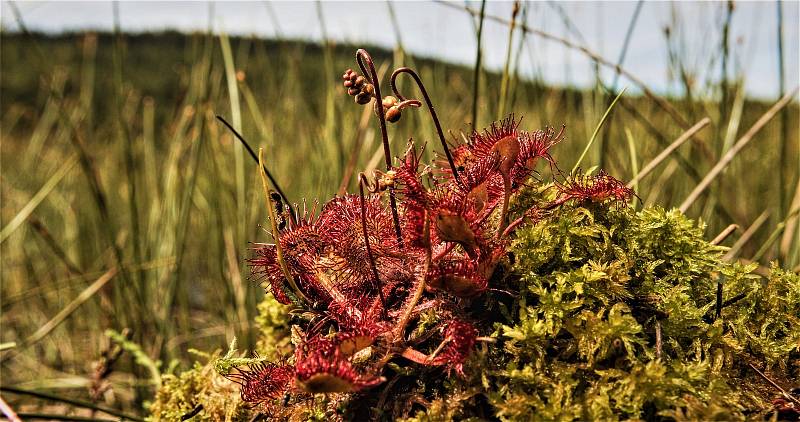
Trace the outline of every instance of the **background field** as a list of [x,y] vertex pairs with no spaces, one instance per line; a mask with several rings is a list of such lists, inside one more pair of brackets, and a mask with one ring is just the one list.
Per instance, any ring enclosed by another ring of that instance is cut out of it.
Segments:
[[[235,334],[246,348],[252,341],[251,323],[263,291],[247,275],[248,243],[270,241],[262,226],[267,222],[256,166],[214,115],[226,116],[255,147],[264,147],[268,167],[293,201],[313,203],[353,187],[353,172],[383,166],[376,121],[344,93],[339,75],[353,66],[356,46],[176,33],[125,35],[86,33],[55,36],[1,33],[0,115],[2,141],[0,198],[2,278],[2,384],[86,399],[94,371],[92,364],[110,344],[104,331],[129,329],[132,340],[166,369],[173,364],[184,365],[192,358],[191,349],[222,349]],[[684,96],[659,99],[626,93],[616,105],[583,162],[584,168],[600,165],[617,178],[628,180],[693,124],[709,117],[710,123],[638,184],[639,205],[678,206],[715,165],[777,100],[757,101],[745,98],[740,80],[691,81],[692,58],[678,49],[669,52],[677,80],[685,82]],[[796,271],[800,262],[800,232],[791,211],[800,207],[797,97],[774,115],[686,213],[707,222],[709,239],[733,223],[741,228],[722,244],[734,247],[731,258],[756,259],[768,267],[770,259]],[[620,87],[635,84],[622,78],[616,88],[597,83],[592,90],[545,86],[541,80],[518,79],[516,41],[509,51],[509,67],[502,73],[480,72],[477,129],[513,111],[527,130],[566,124],[567,137],[553,152],[564,167],[574,164]],[[382,69],[408,65],[417,68],[428,88],[444,127],[456,139],[471,129],[474,69],[410,56],[399,47],[392,51],[369,49]],[[114,389],[103,400],[117,406],[132,406],[147,394],[152,377],[125,354],[110,377]],[[394,152],[400,153],[408,138],[429,142],[429,159],[438,148],[433,125],[425,112],[411,112],[389,130]],[[415,92],[410,83],[403,83],[402,91]],[[720,50],[718,60],[730,53]]]

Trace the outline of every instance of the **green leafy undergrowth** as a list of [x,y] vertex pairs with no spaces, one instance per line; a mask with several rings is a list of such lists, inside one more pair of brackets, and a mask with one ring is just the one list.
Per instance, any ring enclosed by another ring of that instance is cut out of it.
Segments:
[[256,359],[243,357],[236,349],[235,338],[224,357],[218,351],[212,354],[199,353],[202,360],[178,375],[168,374],[162,376],[161,383],[153,402],[149,407],[150,421],[178,421],[182,420],[203,421],[249,421],[255,414],[241,399],[238,384],[224,377],[233,367],[283,355],[288,349],[290,342],[288,331],[288,317],[283,307],[272,296],[268,296],[258,305],[259,315],[255,320],[260,334],[255,350],[261,357]]

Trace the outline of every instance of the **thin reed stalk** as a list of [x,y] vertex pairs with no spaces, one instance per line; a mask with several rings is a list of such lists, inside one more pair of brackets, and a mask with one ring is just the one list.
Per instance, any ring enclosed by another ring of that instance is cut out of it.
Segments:
[[478,104],[482,56],[482,37],[485,18],[485,12],[486,0],[482,0],[481,5],[480,12],[478,15],[479,21],[476,36],[477,43],[476,52],[476,58],[473,75],[472,108],[471,120],[473,127],[478,128]]
[[768,238],[751,258],[752,262],[758,262],[768,252],[771,247],[778,239],[783,232],[786,227],[787,221],[794,218],[800,212],[800,208],[794,210],[787,214],[786,219],[777,224],[773,231]]
[[[633,34],[635,28],[644,2],[644,0],[639,0],[637,3],[632,16],[628,24],[625,36],[620,53],[616,63],[616,68],[621,68],[624,64]],[[604,134],[599,141],[600,142],[599,147],[600,154],[599,165],[601,168],[605,167],[606,161],[606,157],[608,153],[607,143],[605,141],[609,134],[612,126],[610,124],[606,126]],[[614,78],[611,85],[610,92],[616,92],[618,87],[620,72],[614,72]]]
[[582,161],[585,157],[591,147],[604,123],[609,116],[614,107],[620,98],[626,92],[627,87],[618,93],[616,97],[609,106],[606,110],[600,121],[598,123],[593,133],[586,146],[581,154],[570,172],[573,175],[579,167]]
[[[789,111],[784,108],[781,112],[779,122],[780,126],[779,133],[779,181],[778,185],[779,205],[779,220],[781,214],[787,207],[787,197],[788,193],[786,187],[791,186],[791,176],[788,158],[792,156],[789,143],[788,126]],[[785,71],[784,38],[783,29],[784,25],[783,12],[783,4],[782,0],[776,0],[776,6],[777,18],[776,35],[777,41],[776,46],[778,61],[778,74],[779,96],[781,97],[785,94],[786,84]]]
[[[640,171],[638,163],[636,146],[634,138],[629,128],[625,128],[626,139],[628,144],[630,162],[632,175],[632,179],[637,179]],[[632,181],[628,183],[628,187],[632,188],[637,195],[639,190],[638,182]],[[635,196],[631,203],[634,204],[637,199]]]
[[518,0],[513,3],[511,18],[511,24],[509,25],[507,45],[504,68],[503,69],[497,118],[499,120],[503,118],[505,114],[505,108],[507,100],[510,81],[510,66],[512,57],[513,39],[516,28],[517,18],[520,8],[520,4]]
[[735,224],[731,224],[717,235],[710,243],[713,245],[717,245],[721,243],[730,236],[733,232],[739,228],[739,226]]
[[[222,51],[228,92],[230,103],[232,126],[237,132],[242,132],[242,120],[237,79],[230,42],[228,37],[225,33],[221,33],[219,37],[220,46]],[[237,239],[244,239],[244,226],[246,213],[245,204],[245,187],[244,158],[242,145],[238,143],[234,143],[233,149],[235,168],[236,208],[237,221],[236,228]]]
[[39,341],[46,336],[62,323],[85,302],[89,299],[110,281],[111,281],[118,272],[118,268],[112,268],[85,289],[73,300],[52,318],[35,332],[27,338],[26,338],[22,347],[27,347]]
[[[584,46],[576,44],[564,38],[533,28],[524,23],[520,25],[520,29],[543,38],[560,43],[569,49],[573,49],[581,52],[592,60],[612,69],[629,79],[635,85],[649,98],[653,101],[676,121],[680,125],[685,129],[689,127],[687,120],[672,106],[664,99],[654,94],[650,88],[641,80],[621,66],[616,65]],[[450,3],[439,0],[435,0],[436,3],[449,7],[465,11],[474,16],[484,16],[486,20],[490,20],[505,25],[510,25],[509,21],[503,18],[491,15],[486,15],[467,6],[460,6],[454,3]]]
[[[133,256],[135,263],[143,260],[141,248],[141,241],[139,219],[139,209],[137,196],[136,169],[132,140],[126,123],[124,119],[123,112],[125,98],[123,79],[124,42],[121,32],[118,2],[113,2],[114,30],[114,47],[112,56],[115,93],[115,118],[119,137],[124,145],[123,150],[126,176],[128,199],[128,216],[131,233],[131,241],[133,248]],[[145,303],[148,297],[147,284],[140,278],[140,274],[133,274],[135,287],[139,292],[139,296]],[[145,308],[141,308],[140,318],[147,320],[150,313]]]
[[20,227],[33,212],[53,190],[61,181],[78,161],[78,154],[74,154],[66,159],[59,168],[16,215],[0,231],[0,244],[2,244],[16,229]]

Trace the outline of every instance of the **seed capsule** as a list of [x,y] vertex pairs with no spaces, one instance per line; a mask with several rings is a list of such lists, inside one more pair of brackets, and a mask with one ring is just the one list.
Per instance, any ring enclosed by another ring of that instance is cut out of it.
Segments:
[[385,96],[382,101],[382,103],[384,108],[388,108],[393,106],[397,104],[398,100],[393,96]]
[[366,82],[366,78],[365,78],[362,76],[357,76],[357,77],[353,83],[353,86],[359,88],[361,88]]
[[366,92],[362,91],[355,96],[355,102],[359,104],[364,105],[369,103],[371,99],[371,95]]
[[398,121],[401,117],[401,111],[399,107],[395,106],[391,106],[387,111],[385,116],[387,121],[394,123]]

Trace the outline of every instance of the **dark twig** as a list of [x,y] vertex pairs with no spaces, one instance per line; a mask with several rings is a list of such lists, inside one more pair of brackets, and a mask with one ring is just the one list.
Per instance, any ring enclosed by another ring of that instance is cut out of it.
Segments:
[[199,414],[204,408],[203,404],[198,404],[194,409],[187,413],[183,415],[180,419],[181,421],[185,421],[191,419],[195,416]]
[[402,67],[395,70],[392,74],[390,80],[390,85],[395,96],[401,101],[406,101],[406,99],[398,90],[396,82],[396,78],[403,73],[409,74],[414,80],[422,94],[432,119],[434,123],[447,160],[455,179],[458,184],[463,186],[443,132],[441,125],[426,89],[418,74],[413,70],[407,67]]
[[[290,218],[292,219],[292,223],[296,224],[297,222],[295,213],[292,205],[287,196],[280,187],[266,166],[263,166],[263,170],[278,193],[284,200],[289,209]],[[228,122],[220,115],[216,115],[216,118],[222,122],[235,136],[244,146],[255,162],[258,163],[258,157],[252,148],[239,132]]]
[[100,411],[105,413],[125,419],[142,422],[145,420],[136,416],[129,415],[118,410],[97,405],[87,402],[53,395],[41,392],[22,389],[14,387],[4,386],[0,386],[0,391],[21,395],[24,395],[57,402],[69,404],[73,406]]
[[800,405],[800,400],[799,400],[785,391],[785,390],[766,375],[752,364],[753,363],[748,362],[748,366],[756,372],[760,376],[779,391],[785,398],[793,402],[798,405]]
[[723,302],[722,307],[723,308],[734,304],[738,302],[747,296],[747,293],[743,292]]
[[72,416],[56,414],[25,413],[18,413],[18,416],[23,420],[35,420],[58,421],[88,422],[117,422],[113,419],[99,419],[91,417]]
[[662,355],[662,347],[663,349],[662,342],[662,335],[660,322],[656,319],[655,323],[656,349],[656,359],[660,359]]
[[[388,137],[388,132],[386,126],[386,122],[385,111],[382,104],[382,98],[380,90],[380,82],[371,56],[365,49],[359,49],[356,54],[356,58],[363,75],[373,86],[376,100],[375,103],[375,110],[379,120],[387,172],[392,169],[392,157]],[[390,206],[398,245],[401,249],[403,246],[402,238],[394,188],[389,187]]]
[[373,277],[374,283],[378,291],[384,315],[385,317],[386,309],[386,303],[383,290],[383,286],[381,281],[379,275],[372,252],[368,233],[366,217],[366,208],[364,190],[364,186],[369,184],[366,177],[363,173],[359,173],[359,188],[361,212],[362,227],[365,245]]

